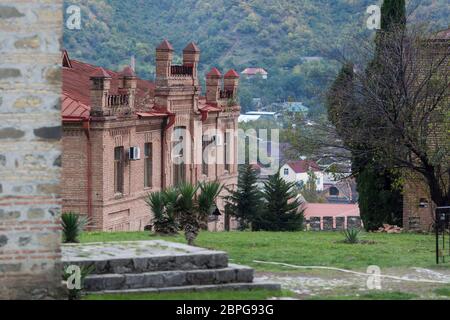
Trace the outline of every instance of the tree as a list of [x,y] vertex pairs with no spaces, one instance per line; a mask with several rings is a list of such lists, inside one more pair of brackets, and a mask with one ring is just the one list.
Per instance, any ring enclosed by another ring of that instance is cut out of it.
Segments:
[[[383,62],[381,72],[354,72],[354,94],[351,98],[343,94],[342,103],[354,99],[353,105],[358,107],[354,112],[345,115],[344,122],[349,123],[357,119],[359,124],[354,127],[343,127],[341,133],[347,140],[346,144],[355,156],[365,159],[372,157],[377,160],[371,163],[373,170],[401,170],[403,175],[410,173],[423,179],[427,184],[432,201],[438,206],[449,205],[450,150],[448,107],[450,80],[448,66],[450,59],[450,47],[447,40],[434,37],[415,27],[405,28],[398,25],[383,34],[382,41],[378,41],[375,53],[379,61]],[[360,43],[356,55],[362,60],[374,52],[372,45]],[[364,145],[363,149],[357,146]]]
[[[342,68],[331,88],[327,96],[327,103],[329,119],[336,127],[337,132],[344,142],[352,151],[352,172],[355,176],[358,188],[361,216],[367,230],[376,230],[384,223],[401,225],[403,213],[401,187],[397,184],[401,176],[396,170],[380,169],[377,162],[384,160],[374,151],[368,152],[368,144],[364,141],[354,142],[353,136],[361,124],[361,120],[356,111],[360,106],[356,104],[354,83],[355,77],[353,63],[346,62]],[[390,43],[385,38],[393,30],[404,30],[406,23],[405,2],[401,0],[384,0],[382,7],[381,30],[377,33],[375,41],[375,58],[369,63],[365,73],[370,74],[378,74],[381,79],[385,73],[385,69],[392,66],[387,66],[381,51],[383,47]],[[380,127],[384,126],[385,118],[381,117],[371,119]],[[392,65],[398,65],[400,61],[391,60]],[[381,91],[380,96],[385,95]]]
[[250,164],[245,164],[239,168],[239,174],[237,190],[229,190],[230,194],[229,196],[225,198],[227,202],[227,207],[230,212],[230,214],[237,218],[240,230],[244,230],[250,227],[260,213],[261,207],[261,201],[262,195],[257,184],[257,174]]
[[313,203],[320,203],[324,202],[324,198],[320,196],[317,190],[317,178],[313,171],[309,170],[311,171],[308,171],[308,179],[306,183],[302,185],[300,189],[300,193],[301,193],[306,202]]
[[257,231],[265,230],[266,231],[297,231],[303,229],[303,210],[299,210],[301,204],[297,197],[295,190],[295,183],[288,183],[281,177],[279,172],[274,175],[270,176],[268,181],[264,183],[264,190],[263,194],[264,204],[264,209],[253,225],[253,229]]
[[177,189],[171,188],[162,191],[154,192],[150,193],[146,201],[153,213],[153,228],[155,233],[163,235],[173,235],[178,233],[179,229],[179,224],[177,220],[175,209],[174,205],[175,205],[178,195]]
[[184,230],[185,237],[189,245],[193,245],[201,229],[207,228],[208,217],[216,207],[215,203],[217,198],[222,190],[222,185],[217,182],[201,182],[194,186],[188,183],[181,184],[174,188],[169,188],[159,192],[150,193],[147,202],[154,215],[153,224],[156,232],[163,234],[176,234],[180,229]]
[[175,205],[176,210],[178,214],[180,226],[184,231],[185,237],[189,245],[193,245],[201,229],[207,228],[207,220],[215,206],[215,202],[222,189],[222,185],[217,182],[202,182],[195,186],[188,183],[181,184],[177,188],[179,195]]

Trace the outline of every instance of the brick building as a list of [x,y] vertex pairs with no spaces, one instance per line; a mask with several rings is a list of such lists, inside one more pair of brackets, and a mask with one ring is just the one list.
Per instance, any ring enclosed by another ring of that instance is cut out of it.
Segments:
[[[433,230],[435,210],[436,206],[431,199],[429,188],[422,177],[414,173],[410,173],[405,177],[403,204],[403,225],[405,229],[415,231],[413,230],[431,231]],[[433,38],[428,40],[424,49],[425,54],[424,63],[427,63],[427,56],[441,56],[447,60],[447,65],[450,65],[449,57],[450,39],[450,28],[437,33]],[[427,137],[431,140],[429,144],[431,148],[442,148],[448,141],[448,133],[446,137],[445,128],[440,132],[431,137]],[[442,176],[445,180],[446,171],[448,174],[448,163],[450,163],[450,156],[448,153],[446,158],[447,166],[444,160],[442,168],[443,172]],[[443,116],[445,117],[448,110],[448,103],[444,108]],[[448,178],[445,182],[448,187],[449,183]],[[448,145],[442,150],[448,150]]]
[[[141,230],[151,222],[151,212],[145,202],[147,194],[183,182],[194,183],[207,180],[217,180],[228,187],[237,184],[237,140],[231,130],[236,130],[240,107],[235,104],[240,76],[232,69],[223,76],[215,67],[206,75],[206,96],[201,96],[198,73],[200,50],[194,43],[189,43],[183,51],[183,65],[172,65],[174,49],[166,39],[156,49],[156,82],[150,82],[138,78],[131,67],[126,67],[120,72],[115,72],[70,59],[68,52],[63,52],[63,94],[62,103],[63,125],[62,188],[63,212],[72,211],[91,217],[93,229],[111,231]],[[211,223],[211,228],[222,230],[230,226],[231,221],[222,214],[217,222]],[[223,213],[223,201],[220,197],[217,204]],[[209,157],[202,157],[203,150],[210,150]]]

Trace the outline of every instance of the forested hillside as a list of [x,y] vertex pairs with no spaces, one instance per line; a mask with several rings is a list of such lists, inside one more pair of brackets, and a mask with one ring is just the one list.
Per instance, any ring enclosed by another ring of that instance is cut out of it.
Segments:
[[[246,108],[250,107],[251,98],[260,97],[266,102],[292,99],[304,102],[320,113],[320,105],[317,98],[336,74],[337,67],[333,60],[336,50],[356,34],[367,33],[368,37],[372,33],[366,29],[366,9],[375,0],[130,0],[69,0],[65,5],[78,4],[82,9],[82,30],[65,30],[64,45],[72,57],[117,70],[129,62],[132,55],[136,56],[137,73],[143,78],[154,79],[154,48],[163,38],[167,38],[173,45],[180,61],[181,51],[189,41],[195,41],[202,50],[200,75],[213,65],[225,70],[232,67],[239,71],[251,66],[264,67],[269,73],[269,80],[243,81],[241,92],[241,104]],[[420,21],[429,21],[434,29],[447,27],[450,11],[447,0],[420,0],[420,6],[415,10],[413,18]],[[304,57],[321,57],[324,59],[301,59]]]

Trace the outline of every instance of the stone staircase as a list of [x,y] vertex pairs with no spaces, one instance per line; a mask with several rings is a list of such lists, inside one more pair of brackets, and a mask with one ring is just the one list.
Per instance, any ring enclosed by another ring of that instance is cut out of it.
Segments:
[[79,245],[63,245],[63,266],[76,265],[92,269],[91,273],[87,276],[84,282],[84,290],[89,293],[123,293],[146,292],[193,291],[218,290],[246,290],[257,289],[280,290],[279,284],[254,281],[254,270],[248,267],[228,263],[228,253],[188,246],[183,244],[155,240],[150,241],[104,243],[98,243]]

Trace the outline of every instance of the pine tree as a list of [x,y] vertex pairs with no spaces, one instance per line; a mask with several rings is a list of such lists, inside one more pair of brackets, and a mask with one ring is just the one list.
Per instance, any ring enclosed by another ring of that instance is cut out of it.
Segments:
[[232,216],[236,217],[239,223],[239,229],[242,230],[248,229],[252,224],[260,213],[261,197],[261,193],[258,188],[257,183],[257,174],[251,165],[247,164],[240,167],[237,190],[229,190],[230,196],[226,197],[227,208]]
[[263,195],[265,208],[258,220],[254,222],[254,230],[261,231],[298,231],[303,229],[303,211],[298,210],[301,204],[296,198],[295,183],[288,183],[281,177],[279,171],[276,175],[270,176],[268,181],[264,185],[264,190]]
[[381,10],[381,30],[387,32],[391,30],[396,27],[404,27],[406,24],[406,9],[405,0],[384,0]]

